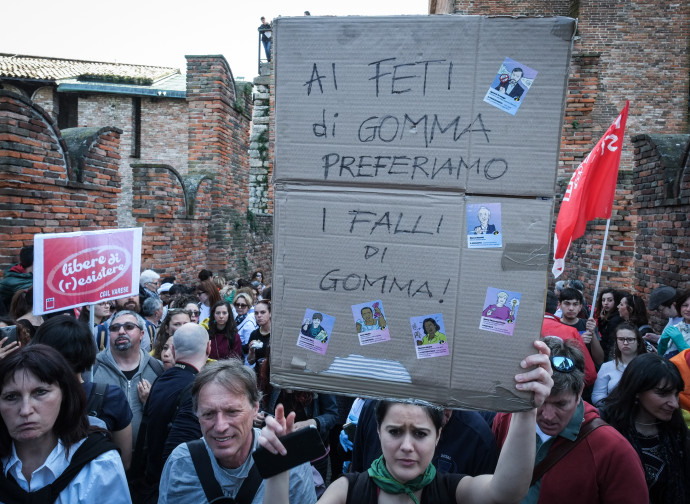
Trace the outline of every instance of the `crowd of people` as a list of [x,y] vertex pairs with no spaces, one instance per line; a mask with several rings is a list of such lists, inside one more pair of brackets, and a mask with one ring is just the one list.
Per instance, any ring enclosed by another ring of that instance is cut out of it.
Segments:
[[[0,344],[0,502],[34,502],[85,503],[107,498],[109,502],[162,503],[203,502],[226,498],[242,503],[444,502],[481,503],[675,503],[690,502],[690,293],[662,285],[647,299],[611,288],[603,289],[591,307],[585,302],[584,285],[576,280],[559,282],[547,295],[542,332],[532,355],[521,358],[515,388],[533,393],[533,409],[513,414],[439,409],[417,401],[401,402],[344,397],[270,385],[271,321],[271,287],[261,270],[235,282],[204,269],[188,286],[149,269],[141,272],[139,294],[42,317],[32,314],[32,250],[27,246],[0,284],[0,327],[4,327]],[[285,449],[282,436],[311,429],[322,449],[304,462],[299,456],[307,447]],[[259,450],[298,461],[289,469],[267,478],[251,454]],[[667,322],[654,332],[648,310]]]

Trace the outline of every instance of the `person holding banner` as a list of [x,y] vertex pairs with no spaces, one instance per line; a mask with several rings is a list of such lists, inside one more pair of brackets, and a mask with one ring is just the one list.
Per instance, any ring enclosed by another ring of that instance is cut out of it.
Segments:
[[[553,383],[548,347],[543,341],[536,341],[534,345],[538,352],[523,359],[520,367],[529,370],[515,376],[517,390],[532,392],[534,409],[514,414],[494,475],[467,476],[437,473],[431,461],[439,438],[443,414],[441,409],[418,404],[382,401],[377,412],[378,428],[383,455],[375,461],[367,472],[346,475],[330,485],[319,501],[323,504],[354,502],[366,504],[380,502],[401,502],[402,493],[409,497],[408,502],[454,502],[466,504],[479,503],[518,502],[527,493],[534,463],[537,410],[549,395]],[[294,414],[286,417],[281,404],[276,410],[276,416],[267,418],[259,443],[272,453],[286,455],[285,449],[278,436],[293,432]],[[265,481],[264,503],[288,502],[288,470]]]

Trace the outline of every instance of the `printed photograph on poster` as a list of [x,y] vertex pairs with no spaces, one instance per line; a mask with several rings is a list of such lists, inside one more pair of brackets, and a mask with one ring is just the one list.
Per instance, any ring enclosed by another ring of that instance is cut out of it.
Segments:
[[449,355],[449,349],[442,313],[431,314],[409,318],[418,359],[443,356]]
[[520,293],[491,287],[488,287],[480,322],[479,329],[508,335],[512,335],[516,324],[521,295]]
[[510,58],[505,59],[485,96],[484,101],[485,102],[507,112],[512,115],[516,114],[521,104],[528,92],[538,72],[533,69]]
[[502,240],[501,203],[483,203],[481,204],[468,204],[466,209],[467,223],[467,230],[468,248],[502,248]]
[[350,306],[355,323],[355,329],[358,335],[360,345],[365,345],[377,343],[390,340],[390,335],[381,299],[369,302]]
[[334,326],[335,318],[324,313],[310,309],[306,309],[297,342],[297,346],[320,354],[325,356],[327,350],[329,338]]

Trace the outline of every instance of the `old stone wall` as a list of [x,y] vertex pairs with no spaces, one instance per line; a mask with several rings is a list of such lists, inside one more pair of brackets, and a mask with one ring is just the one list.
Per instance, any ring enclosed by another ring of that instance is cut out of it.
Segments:
[[[51,114],[26,97],[0,90],[0,237],[6,246],[0,253],[0,266],[3,270],[16,262],[20,247],[32,242],[34,233],[59,232],[138,226],[143,228],[142,267],[154,269],[163,275],[174,275],[188,284],[196,280],[199,269],[208,268],[231,279],[248,276],[256,269],[263,269],[270,282],[272,267],[272,225],[270,218],[258,216],[248,210],[249,160],[249,125],[252,111],[251,90],[235,82],[226,60],[221,56],[194,56],[188,58],[188,100],[162,100],[142,98],[142,130],[155,127],[157,120],[166,124],[157,135],[142,136],[142,157],[130,158],[131,143],[121,142],[125,135],[124,128],[110,126],[59,131]],[[80,125],[109,121],[131,128],[132,99],[115,96],[93,96],[80,103]],[[124,212],[129,217],[124,224],[119,219],[123,207],[117,203],[122,188],[131,191],[131,209]],[[123,182],[120,172],[125,164],[132,180]]]
[[634,151],[634,198],[632,204],[637,215],[637,234],[635,240],[635,273],[637,294],[648,295],[657,285],[667,285],[679,289],[690,289],[690,169],[689,159],[690,135],[641,135],[632,136]]
[[120,157],[118,152],[121,130],[113,127],[95,128],[76,128],[60,133],[49,114],[22,95],[0,90],[0,238],[4,246],[0,249],[0,266],[3,270],[17,262],[20,248],[33,243],[33,235],[37,233],[58,233],[101,229],[117,227],[117,200],[120,190],[120,180],[118,169]]

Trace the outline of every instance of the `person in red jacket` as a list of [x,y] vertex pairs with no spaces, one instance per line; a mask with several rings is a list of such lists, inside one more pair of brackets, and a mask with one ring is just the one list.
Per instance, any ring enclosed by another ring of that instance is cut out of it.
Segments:
[[597,376],[597,371],[594,363],[578,331],[573,327],[562,323],[554,314],[558,307],[558,297],[550,290],[547,294],[544,319],[541,333],[541,337],[556,336],[565,341],[571,340],[576,342],[578,347],[583,354],[585,366],[585,372],[584,381],[585,387],[591,387],[595,383]]
[[[551,337],[543,339],[551,351],[554,385],[549,397],[537,411],[536,459],[532,484],[522,504],[548,503],[571,504],[648,504],[649,498],[644,472],[640,460],[632,446],[620,433],[600,419],[597,409],[581,399],[584,386],[584,358],[576,343]],[[500,450],[506,437],[511,416],[500,412],[493,421],[493,428]]]

